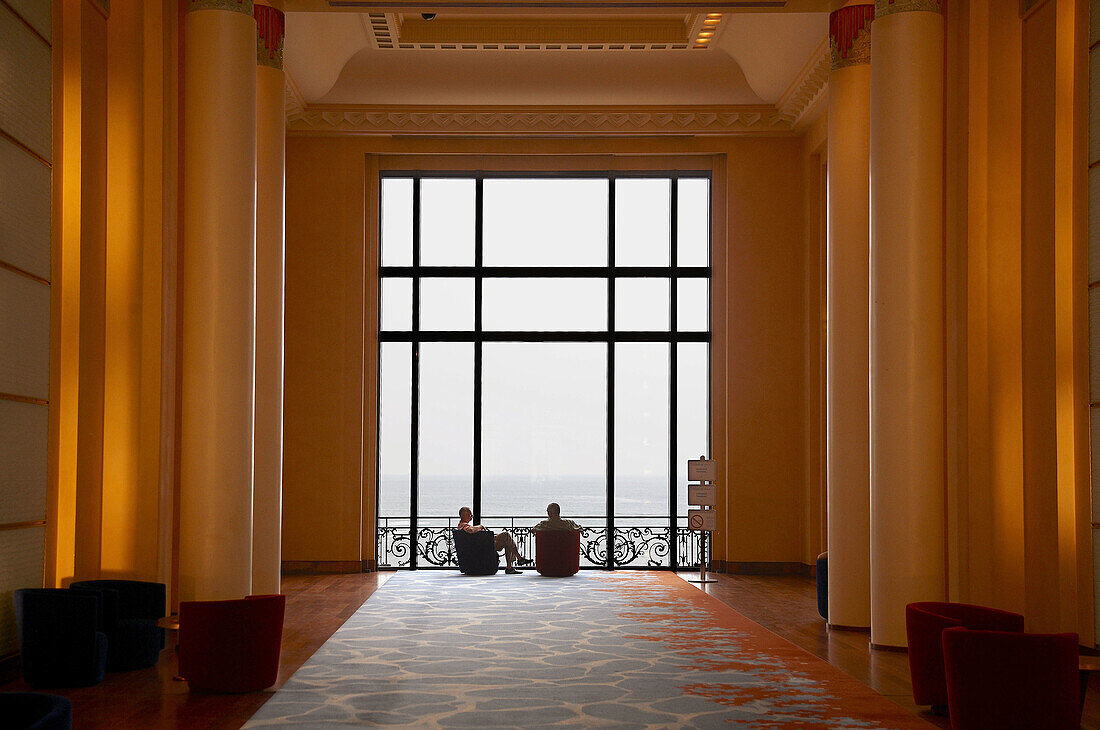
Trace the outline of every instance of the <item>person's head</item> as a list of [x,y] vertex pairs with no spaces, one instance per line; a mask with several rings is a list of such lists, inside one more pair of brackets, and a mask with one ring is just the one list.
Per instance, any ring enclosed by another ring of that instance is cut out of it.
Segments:
[[551,502],[547,507],[547,513],[549,518],[555,518],[560,516],[560,506],[556,503]]
[[459,511],[459,516],[461,521],[468,521],[472,519],[472,510],[466,506],[462,506]]

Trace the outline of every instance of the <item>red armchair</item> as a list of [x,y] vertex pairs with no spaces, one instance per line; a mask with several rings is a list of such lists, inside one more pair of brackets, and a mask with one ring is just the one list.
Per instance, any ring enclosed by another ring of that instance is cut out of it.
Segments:
[[539,530],[535,533],[536,561],[536,569],[540,575],[551,577],[565,577],[574,575],[579,571],[580,551],[580,530]]
[[282,629],[285,610],[285,595],[265,595],[238,600],[181,602],[179,613],[179,672],[188,682],[192,690],[225,693],[243,693],[261,690],[274,684],[278,676]]
[[919,602],[906,605],[906,623],[909,661],[914,700],[916,705],[931,705],[934,712],[944,712],[949,704],[944,669],[942,634],[947,628],[960,627],[968,629],[1002,631],[1018,633],[1023,632],[1023,617],[1019,614],[969,604],[934,602]]
[[1035,730],[1078,730],[1080,719],[1077,634],[1030,634],[996,631],[976,631],[955,627],[943,631],[942,638],[951,725],[953,730]]

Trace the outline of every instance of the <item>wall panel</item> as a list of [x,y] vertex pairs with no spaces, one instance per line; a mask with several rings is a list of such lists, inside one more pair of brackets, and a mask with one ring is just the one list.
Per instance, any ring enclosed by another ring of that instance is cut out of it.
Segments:
[[15,589],[25,587],[39,587],[42,583],[45,528],[40,526],[32,528],[0,531],[0,656],[11,654],[18,649],[12,596]]
[[4,400],[0,400],[0,480],[3,498],[0,502],[0,524],[44,520],[46,516],[47,438],[48,409],[46,405]]
[[50,290],[48,286],[21,275],[0,268],[0,392],[44,400],[48,398]]
[[5,138],[0,137],[0,261],[45,279],[50,279],[50,218],[51,168]]
[[52,101],[51,90],[51,48],[7,8],[0,4],[0,131],[24,145],[47,160],[51,158],[52,131],[51,120]]

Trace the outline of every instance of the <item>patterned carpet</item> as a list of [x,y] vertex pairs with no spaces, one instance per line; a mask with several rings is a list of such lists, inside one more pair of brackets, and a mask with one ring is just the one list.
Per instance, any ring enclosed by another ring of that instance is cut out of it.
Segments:
[[386,582],[244,726],[334,727],[372,724],[419,727],[542,727],[546,726],[812,728],[928,728],[927,724],[840,671],[769,632],[668,572],[583,572],[572,578],[548,580],[531,571],[518,576],[465,577],[453,571],[401,572]]

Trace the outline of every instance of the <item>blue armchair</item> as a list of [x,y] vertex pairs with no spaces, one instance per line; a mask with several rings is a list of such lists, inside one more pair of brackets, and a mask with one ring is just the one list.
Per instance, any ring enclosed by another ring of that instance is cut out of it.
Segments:
[[487,530],[470,533],[457,529],[452,531],[455,548],[460,571],[468,575],[491,575],[497,573],[499,569],[499,557],[494,544],[494,532]]
[[16,590],[13,597],[24,678],[31,686],[52,687],[72,687],[97,685],[103,680],[107,658],[108,640],[102,629],[101,597],[91,592],[45,588]]
[[90,580],[73,582],[69,588],[73,590],[97,592],[103,596],[104,616],[103,628],[108,640],[107,670],[112,672],[140,669],[155,665],[164,646],[164,630],[156,625],[157,620],[165,615],[166,588],[163,583],[128,580]]
[[68,730],[72,724],[72,704],[68,698],[55,695],[29,692],[1,692],[0,697],[0,718],[4,719],[4,726],[13,730]]

